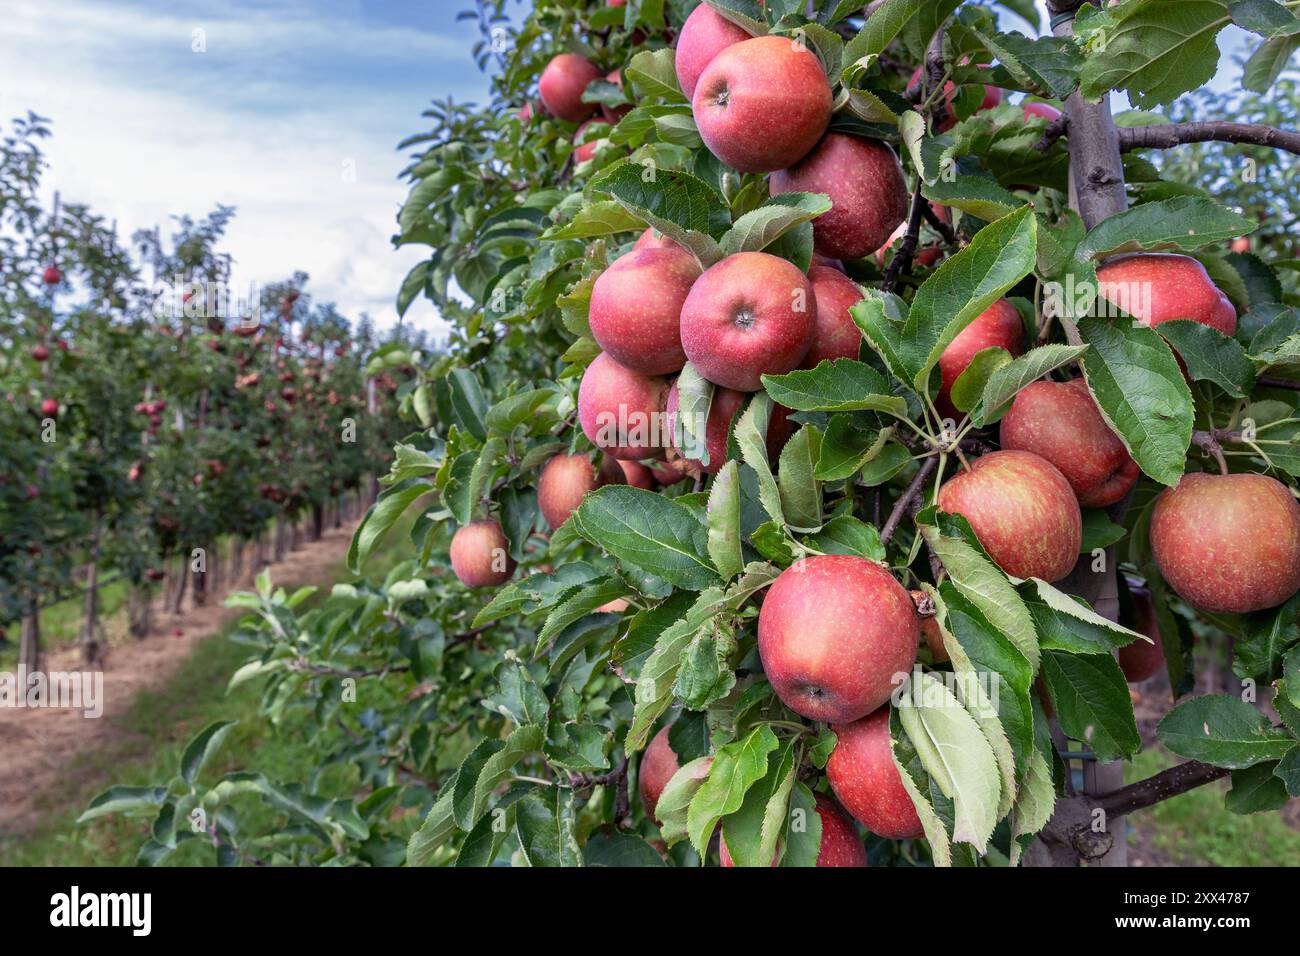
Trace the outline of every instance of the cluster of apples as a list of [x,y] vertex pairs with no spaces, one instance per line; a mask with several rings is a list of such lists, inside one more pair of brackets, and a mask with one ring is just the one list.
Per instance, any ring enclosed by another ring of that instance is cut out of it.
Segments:
[[[691,252],[649,229],[593,285],[589,314],[592,335],[603,350],[588,367],[578,388],[581,429],[604,455],[599,469],[587,455],[556,455],[545,464],[538,483],[539,506],[552,529],[564,523],[591,489],[619,481],[646,488],[719,470],[725,460],[728,428],[762,377],[858,354],[861,337],[848,311],[864,295],[836,261],[883,253],[903,228],[909,199],[898,158],[886,144],[828,131],[832,104],[830,84],[814,52],[785,36],[754,37],[703,3],[686,20],[677,42],[675,66],[704,144],[724,163],[744,173],[768,173],[771,195],[794,191],[828,194],[833,208],[813,222],[816,259],[806,274],[786,260],[760,252],[734,253],[704,271]],[[866,866],[866,852],[847,814],[885,839],[919,838],[923,828],[891,757],[889,705],[894,675],[912,670],[923,636],[935,661],[947,660],[936,620],[917,612],[924,595],[908,592],[882,565],[854,556],[811,556],[784,570],[762,600],[757,641],[766,676],[781,701],[800,716],[830,724],[838,739],[825,771],[837,801],[816,795],[823,836],[818,866]],[[1072,573],[1080,553],[1083,509],[1121,502],[1139,478],[1139,468],[1099,410],[1084,379],[1036,382],[1020,392],[1000,426],[1000,450],[984,455],[943,483],[937,498],[942,511],[964,515],[994,562],[1010,575],[1058,581]],[[1285,485],[1265,476],[1192,474],[1161,494],[1151,521],[1150,540],[1156,562],[1171,587],[1190,605],[1211,612],[1242,613],[1278,605],[1300,590],[1300,507]],[[1230,336],[1236,331],[1236,310],[1197,260],[1172,253],[1113,257],[1098,269],[1099,293],[1150,328],[1173,319],[1195,320]],[[951,387],[981,349],[1000,346],[1016,357],[1026,352],[1025,328],[1016,306],[1003,298],[980,315],[942,352],[936,406],[945,417],[961,418],[951,399]],[[515,570],[500,524],[486,519],[459,529],[451,547],[452,570],[470,587],[501,585]],[[547,112],[571,122],[598,122],[580,95],[601,71],[581,57],[564,53],[547,67],[539,88]],[[703,435],[707,463],[677,446],[678,374],[687,361],[716,388]],[[664,727],[651,741],[638,770],[641,797],[649,817],[679,764]],[[1126,648],[1120,663],[1132,681],[1151,676],[1163,662],[1150,595],[1135,591],[1135,626],[1157,639]],[[791,430],[786,410],[776,406],[767,435],[769,455],[777,454]],[[1047,103],[1022,102],[1025,117],[1054,121],[1061,113]],[[982,110],[999,106],[1004,91],[986,86]],[[951,127],[956,88],[949,84],[943,93]],[[933,265],[941,252],[923,249],[922,265]],[[635,424],[663,420],[666,429],[640,428]],[[724,839],[723,866],[732,865]]]

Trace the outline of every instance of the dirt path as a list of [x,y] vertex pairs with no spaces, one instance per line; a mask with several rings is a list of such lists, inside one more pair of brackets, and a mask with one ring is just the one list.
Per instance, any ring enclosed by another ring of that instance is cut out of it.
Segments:
[[[32,797],[43,792],[78,752],[108,746],[122,732],[116,720],[129,710],[139,692],[164,684],[199,642],[219,632],[229,620],[245,612],[222,607],[222,600],[213,594],[204,608],[189,608],[176,617],[156,606],[154,614],[155,629],[150,637],[111,644],[103,674],[103,716],[89,720],[78,710],[0,708],[0,833],[27,830],[36,818]],[[326,531],[319,542],[306,542],[270,567],[276,583],[328,585],[347,550],[352,532],[352,525]],[[73,647],[47,652],[44,667],[47,672],[78,672],[83,670],[79,648]],[[256,568],[243,581],[232,583],[230,591],[250,589]]]

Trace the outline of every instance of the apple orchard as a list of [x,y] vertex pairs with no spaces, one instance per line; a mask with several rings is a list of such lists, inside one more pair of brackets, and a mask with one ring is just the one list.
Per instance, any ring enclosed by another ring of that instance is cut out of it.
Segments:
[[[379,580],[343,585],[308,611],[263,579],[241,637],[258,649],[236,679],[263,681],[266,719],[309,714],[323,760],[355,763],[362,781],[353,800],[307,800],[301,783],[236,772],[215,785],[104,794],[87,815],[135,809],[168,822],[203,804],[223,858],[426,865],[1124,865],[1126,815],[1228,777],[1225,813],[1272,813],[1300,792],[1300,449],[1300,320],[1292,239],[1260,240],[1239,196],[1257,181],[1285,191],[1300,138],[1285,128],[1169,112],[1221,70],[1215,37],[1235,22],[1251,40],[1244,95],[1267,98],[1300,40],[1293,4],[1050,2],[1050,31],[1025,1],[538,0],[521,20],[500,0],[479,0],[477,59],[494,84],[488,107],[435,101],[428,129],[401,144],[414,152],[395,244],[429,247],[398,293],[399,312],[426,296],[452,324],[447,350],[418,366],[403,406],[415,419],[349,552],[354,572],[401,534],[417,553]],[[1163,672],[1169,680],[1158,740],[1179,762],[1154,777],[1124,785],[1123,764],[1142,747],[1129,686]],[[303,827],[294,843],[236,827],[237,795],[256,791]],[[1193,695],[1195,649],[1226,655],[1233,676],[1226,693]],[[170,824],[155,827],[141,858],[156,863],[194,834]],[[1183,174],[1185,150],[1220,165],[1210,176]],[[229,728],[214,724],[189,748],[200,759]],[[1111,94],[1125,93],[1132,109],[1111,115]]]

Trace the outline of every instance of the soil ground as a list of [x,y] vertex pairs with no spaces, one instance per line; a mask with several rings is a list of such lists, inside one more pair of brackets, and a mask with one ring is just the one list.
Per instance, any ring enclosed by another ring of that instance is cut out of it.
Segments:
[[[40,816],[39,796],[77,764],[75,756],[91,749],[109,749],[125,731],[120,720],[141,692],[154,689],[167,682],[199,643],[217,633],[232,619],[247,612],[222,606],[223,595],[210,595],[206,607],[185,607],[179,615],[173,615],[156,602],[153,615],[154,631],[143,639],[118,638],[111,642],[104,670],[103,713],[98,719],[88,719],[78,710],[0,708],[0,833],[19,834],[34,824]],[[318,542],[304,542],[271,567],[277,582],[313,583],[327,587],[333,582],[351,539],[352,524],[326,530]],[[78,647],[73,646],[47,651],[42,669],[48,672],[83,670]],[[249,570],[240,581],[231,581],[227,593],[251,588],[257,568]]]

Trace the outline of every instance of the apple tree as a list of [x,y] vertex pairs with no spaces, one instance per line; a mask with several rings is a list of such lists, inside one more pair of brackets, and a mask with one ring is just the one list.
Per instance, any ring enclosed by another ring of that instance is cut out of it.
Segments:
[[[398,291],[399,312],[424,295],[449,322],[447,352],[420,362],[402,405],[413,423],[349,554],[358,573],[400,533],[416,552],[377,581],[341,585],[310,610],[266,580],[239,601],[255,612],[243,636],[260,649],[235,680],[264,679],[267,718],[316,724],[323,759],[355,765],[361,785],[350,795],[303,794],[301,784],[236,773],[209,787],[193,773],[182,792],[106,793],[87,815],[137,808],[171,822],[199,803],[224,860],[527,865],[1064,865],[1125,859],[1124,816],[1228,776],[1227,813],[1269,812],[1300,793],[1300,505],[1295,501],[1299,324],[1289,236],[1231,253],[1256,227],[1235,162],[1277,192],[1300,138],[1268,123],[1223,122],[1202,89],[1221,67],[1215,38],[1233,22],[1256,38],[1244,83],[1261,104],[1300,38],[1295,11],[1283,3],[1053,2],[1047,31],[1030,3],[920,2],[538,2],[517,27],[500,1],[479,0],[480,58],[495,91],[487,108],[435,102],[431,127],[401,144],[415,150],[395,243],[430,247]],[[1122,766],[1142,745],[1128,685],[1163,669],[1174,694],[1158,738],[1183,763],[1125,787]],[[252,793],[304,826],[300,844],[237,829],[239,800]],[[1231,646],[1234,693],[1194,695],[1197,637]],[[169,824],[142,855],[155,863],[193,834]],[[1194,174],[1179,155],[1211,148],[1223,168]],[[215,726],[191,746],[203,758],[227,728]],[[1112,117],[1110,98],[1122,92],[1135,109]]]

